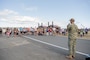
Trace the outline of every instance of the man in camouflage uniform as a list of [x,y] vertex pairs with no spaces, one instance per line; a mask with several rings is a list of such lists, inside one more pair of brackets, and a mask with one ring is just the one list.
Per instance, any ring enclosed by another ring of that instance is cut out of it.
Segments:
[[67,25],[68,37],[68,42],[69,52],[69,56],[65,56],[70,59],[71,59],[75,58],[75,53],[76,45],[76,41],[78,32],[78,28],[76,24],[74,24],[74,20],[75,21],[72,17],[70,20],[70,24]]

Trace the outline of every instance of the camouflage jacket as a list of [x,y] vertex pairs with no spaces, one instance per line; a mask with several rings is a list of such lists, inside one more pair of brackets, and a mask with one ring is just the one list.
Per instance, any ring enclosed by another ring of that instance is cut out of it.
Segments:
[[78,28],[76,24],[68,24],[67,27],[68,34],[68,38],[72,39],[76,39],[77,37],[78,32]]

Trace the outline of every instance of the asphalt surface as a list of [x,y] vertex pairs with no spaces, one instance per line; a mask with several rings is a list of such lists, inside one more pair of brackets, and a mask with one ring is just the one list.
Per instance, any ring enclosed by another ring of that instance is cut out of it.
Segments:
[[[14,36],[7,38],[9,37],[4,36],[0,36],[0,60],[70,60],[65,57],[68,53],[68,52],[69,51],[65,50],[55,47],[49,45],[34,41],[30,39],[22,37],[12,37]],[[67,48],[68,48],[67,45],[67,40],[68,42],[67,38],[63,37],[55,36],[35,36],[27,35],[27,37],[31,37],[35,39],[37,39],[41,41],[47,42],[53,44]],[[88,40],[77,40],[77,50],[81,52],[88,53],[89,53],[90,49],[90,41]],[[85,60],[85,58],[86,56],[76,53],[76,56],[74,60]]]
[[[28,35],[28,37],[29,37],[40,40],[41,41],[47,42],[52,44],[66,48],[68,48],[68,38],[67,37],[53,36],[36,36]],[[90,40],[86,39],[77,39],[76,44],[77,42],[76,46],[76,50],[84,53],[88,53],[86,54],[90,53]]]

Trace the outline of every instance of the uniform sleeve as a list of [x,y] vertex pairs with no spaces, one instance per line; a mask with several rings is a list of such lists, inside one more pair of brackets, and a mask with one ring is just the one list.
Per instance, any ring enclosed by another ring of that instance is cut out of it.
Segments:
[[69,23],[67,26],[67,31],[69,32],[71,28]]

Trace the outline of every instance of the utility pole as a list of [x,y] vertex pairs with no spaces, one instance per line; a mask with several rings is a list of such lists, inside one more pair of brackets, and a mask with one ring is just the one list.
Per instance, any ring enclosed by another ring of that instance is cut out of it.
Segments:
[[38,24],[38,28],[40,26],[39,22]]
[[53,20],[52,22],[52,28],[54,25]]
[[49,26],[49,21],[48,23],[48,28]]
[[41,23],[41,26],[43,26],[43,23]]

